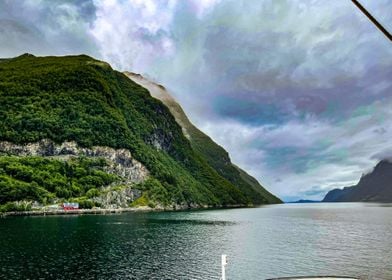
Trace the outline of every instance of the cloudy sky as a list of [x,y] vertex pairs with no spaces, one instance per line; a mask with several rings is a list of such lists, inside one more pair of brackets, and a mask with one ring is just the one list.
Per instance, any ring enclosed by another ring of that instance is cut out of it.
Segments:
[[[363,172],[368,172],[381,158],[392,158],[392,45],[349,0],[117,0],[44,1],[36,0],[0,0],[0,57],[11,57],[27,52],[37,55],[60,55],[85,53],[107,61],[116,69],[141,73],[165,85],[183,106],[194,123],[230,152],[232,160],[253,175],[270,190],[287,201],[301,198],[320,199],[330,189],[355,184]],[[392,0],[361,0],[362,4],[388,29],[392,31]]]

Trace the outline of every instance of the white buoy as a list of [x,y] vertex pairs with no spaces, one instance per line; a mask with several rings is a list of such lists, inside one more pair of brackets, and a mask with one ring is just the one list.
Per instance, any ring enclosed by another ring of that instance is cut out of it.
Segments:
[[221,258],[221,265],[222,273],[221,271],[222,275],[221,280],[226,280],[226,275],[225,270],[227,263],[227,255],[222,255]]

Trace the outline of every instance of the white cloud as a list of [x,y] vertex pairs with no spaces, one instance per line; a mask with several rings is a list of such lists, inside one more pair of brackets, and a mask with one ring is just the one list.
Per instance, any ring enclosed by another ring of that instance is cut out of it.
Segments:
[[195,9],[195,13],[199,19],[200,18],[203,17],[206,13],[210,12],[221,0],[190,0]]
[[122,1],[112,0],[110,1],[95,1],[96,9],[96,19],[90,31],[90,32],[97,42],[102,58],[109,61],[116,67],[120,69],[138,71],[142,72],[148,68],[163,56],[170,56],[174,51],[174,45],[170,36],[169,26],[171,22],[176,1],[169,1],[160,6],[158,1],[149,0],[145,1],[138,0]]

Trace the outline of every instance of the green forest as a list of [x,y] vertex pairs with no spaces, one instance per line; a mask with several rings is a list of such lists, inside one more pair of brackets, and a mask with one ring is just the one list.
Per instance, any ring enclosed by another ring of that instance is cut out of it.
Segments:
[[89,199],[100,194],[100,189],[113,183],[120,181],[120,178],[115,175],[109,174],[103,171],[103,167],[106,166],[106,160],[98,158],[93,159],[81,157],[68,160],[49,159],[41,157],[30,157],[0,156],[0,205],[3,205],[3,211],[18,210],[10,208],[15,204],[11,202],[25,200],[36,201],[45,205],[57,198],[61,200],[72,200],[80,203],[81,208],[90,208],[96,205]]
[[[220,175],[201,153],[192,147],[167,107],[158,100],[152,98],[147,90],[131,81],[123,74],[112,69],[109,64],[94,59],[85,55],[58,57],[38,57],[27,54],[11,59],[0,60],[0,140],[20,144],[36,142],[42,139],[50,139],[59,144],[65,141],[76,141],[81,147],[103,146],[128,149],[136,159],[146,166],[152,177],[139,187],[144,191],[143,199],[166,206],[177,204],[218,206],[241,205],[250,205],[254,203],[269,203],[268,199],[255,192],[245,191]],[[89,197],[97,190],[120,179],[101,171],[104,161],[78,158],[67,162],[36,157],[14,157],[4,154],[0,159],[0,204],[4,205],[9,202],[26,199],[37,200],[48,204],[52,198]]]

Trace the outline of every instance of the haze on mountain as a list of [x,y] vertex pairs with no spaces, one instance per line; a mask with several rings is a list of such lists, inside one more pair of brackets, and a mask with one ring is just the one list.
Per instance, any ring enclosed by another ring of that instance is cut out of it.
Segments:
[[324,198],[322,202],[392,202],[392,162],[388,160],[382,160],[377,164],[371,172],[362,176],[357,184],[353,186],[342,188],[344,189],[335,189],[328,192]]

